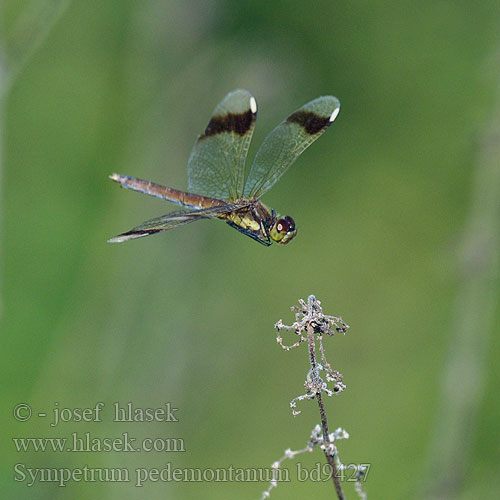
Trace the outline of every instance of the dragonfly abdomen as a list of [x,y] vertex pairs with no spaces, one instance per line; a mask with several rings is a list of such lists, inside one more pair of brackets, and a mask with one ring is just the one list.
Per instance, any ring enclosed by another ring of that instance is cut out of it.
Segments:
[[114,173],[109,177],[114,181],[119,183],[122,187],[153,196],[171,202],[184,206],[201,209],[224,205],[227,203],[217,199],[189,193],[137,178]]

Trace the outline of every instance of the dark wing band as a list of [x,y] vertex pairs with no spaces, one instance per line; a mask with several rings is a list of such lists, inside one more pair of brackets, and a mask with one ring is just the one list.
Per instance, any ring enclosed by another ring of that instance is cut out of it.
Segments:
[[248,150],[255,124],[257,109],[255,98],[246,90],[235,90],[226,96],[222,102],[218,104],[207,127],[194,146],[188,164],[188,192],[209,197],[225,200],[236,200],[242,197],[245,172],[245,163]]
[[333,122],[339,113],[340,105],[338,99],[332,96],[322,96],[306,104],[293,113],[273,130],[264,140],[255,157],[244,188],[244,198],[258,198],[272,187],[288,169],[303,151],[322,135]]

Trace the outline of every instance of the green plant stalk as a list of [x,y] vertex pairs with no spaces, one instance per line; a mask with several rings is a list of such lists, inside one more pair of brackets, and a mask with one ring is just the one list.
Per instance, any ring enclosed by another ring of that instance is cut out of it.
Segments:
[[430,463],[431,470],[427,476],[434,478],[425,498],[455,498],[465,476],[467,452],[473,433],[477,428],[477,411],[483,395],[485,382],[484,367],[494,327],[493,323],[499,301],[500,237],[500,91],[493,121],[483,135],[480,146],[474,183],[471,195],[470,210],[466,220],[459,255],[459,278],[458,293],[455,302],[448,357],[443,371],[440,404],[436,419]]

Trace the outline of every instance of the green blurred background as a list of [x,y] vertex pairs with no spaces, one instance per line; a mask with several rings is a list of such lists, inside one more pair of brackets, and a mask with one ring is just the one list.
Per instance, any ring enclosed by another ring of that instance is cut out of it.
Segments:
[[[338,445],[344,463],[372,463],[365,487],[369,498],[499,498],[499,464],[498,233],[500,183],[496,128],[500,113],[500,4],[496,1],[309,2],[112,0],[103,2],[2,1],[1,197],[2,411],[2,490],[7,498],[149,498],[260,498],[266,483],[149,483],[140,489],[131,484],[72,482],[65,487],[14,481],[14,463],[34,467],[166,467],[267,467],[288,448],[302,449],[319,417],[315,403],[301,403],[302,415],[293,419],[287,403],[302,392],[308,364],[306,347],[286,353],[275,344],[275,321],[293,322],[290,306],[314,292],[328,314],[340,315],[352,326],[347,335],[326,339],[329,361],[344,374],[347,391],[327,402],[330,428],[345,427],[352,437]],[[206,221],[123,245],[107,245],[105,239],[175,207],[119,188],[106,177],[114,171],[185,189],[189,151],[218,101],[237,87],[247,88],[258,98],[259,116],[250,156],[273,126],[302,104],[319,95],[334,94],[343,108],[333,127],[310,148],[262,201],[295,219],[300,231],[290,246],[265,248],[219,222]],[[72,432],[91,432],[98,437],[183,437],[186,453],[16,453],[11,437],[69,437]],[[59,407],[93,407],[99,400],[107,404],[103,423],[63,423],[53,429],[43,417],[16,423],[11,412],[16,403],[29,403],[36,413]],[[170,402],[179,409],[179,423],[111,423],[110,408],[114,401],[155,408]],[[299,482],[290,463],[292,482],[273,489],[272,498],[334,498],[331,483]],[[306,467],[325,460],[319,450],[300,459]],[[352,483],[344,483],[347,498],[356,498]]]

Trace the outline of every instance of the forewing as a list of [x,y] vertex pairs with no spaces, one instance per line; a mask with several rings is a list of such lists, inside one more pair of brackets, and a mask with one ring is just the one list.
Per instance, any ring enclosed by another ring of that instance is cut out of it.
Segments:
[[293,113],[281,123],[265,138],[256,155],[244,188],[244,198],[259,197],[273,186],[287,170],[304,150],[323,134],[336,118],[340,109],[340,102],[334,96],[322,96],[311,101],[303,106]]
[[204,133],[198,139],[191,153],[188,165],[188,192],[224,200],[236,200],[242,196],[245,171],[245,162],[256,119],[257,108],[255,99],[248,91],[239,89],[230,93],[218,104]]
[[125,233],[120,234],[108,240],[108,243],[118,243],[133,239],[139,238],[160,232],[168,230],[175,227],[199,220],[216,217],[223,214],[231,212],[243,206],[242,204],[225,204],[225,205],[213,207],[205,209],[192,209],[175,212],[149,220]]

